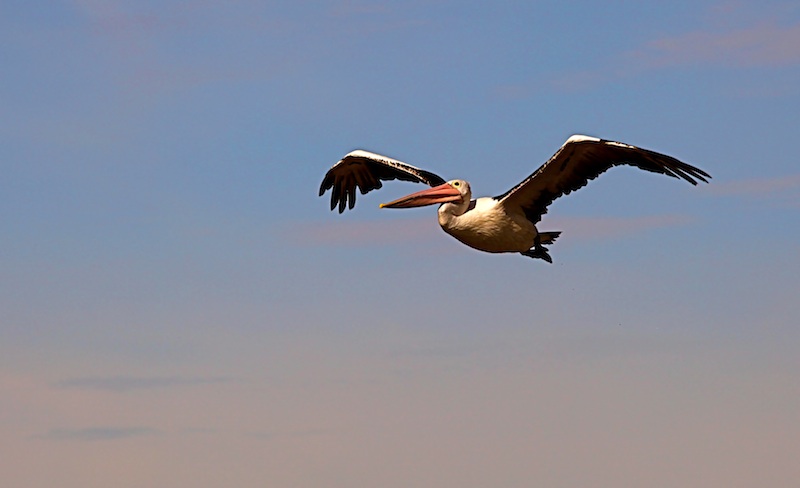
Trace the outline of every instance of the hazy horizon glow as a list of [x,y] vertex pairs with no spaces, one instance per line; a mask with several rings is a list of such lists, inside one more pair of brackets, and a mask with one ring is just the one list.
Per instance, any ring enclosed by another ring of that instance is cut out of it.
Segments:
[[[0,5],[0,54],[6,75],[0,86],[0,233],[0,450],[4,484],[24,488],[176,487],[596,487],[645,486],[653,488],[791,486],[800,478],[800,308],[800,178],[792,145],[800,133],[800,7],[791,2],[706,1],[651,4],[313,1],[208,3],[61,0],[39,5],[14,0]],[[317,192],[324,172],[351,149],[364,148],[452,178],[466,178],[477,196],[501,194],[537,168],[573,133],[597,136],[664,152],[710,172],[711,184],[699,185],[620,167],[551,206],[539,228],[564,232],[552,249],[553,266],[518,256],[477,253],[442,233],[432,208],[385,211],[377,206],[421,187],[397,181],[359,199],[355,209],[339,216]]]

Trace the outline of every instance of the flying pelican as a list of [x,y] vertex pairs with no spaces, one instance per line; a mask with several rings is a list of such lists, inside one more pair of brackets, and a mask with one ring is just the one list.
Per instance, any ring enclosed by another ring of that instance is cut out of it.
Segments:
[[557,198],[580,188],[613,166],[625,164],[649,171],[683,179],[694,185],[711,177],[704,171],[666,155],[622,143],[581,135],[574,135],[567,140],[551,158],[527,178],[502,195],[473,200],[469,182],[460,179],[445,181],[439,176],[385,156],[362,150],[350,152],[327,172],[321,184],[319,196],[331,189],[331,211],[337,207],[341,214],[347,207],[354,208],[357,187],[362,195],[382,187],[382,182],[393,179],[427,184],[432,187],[380,205],[381,208],[406,208],[439,204],[438,221],[444,231],[470,247],[490,253],[515,252],[552,263],[552,259],[544,245],[553,244],[561,231],[539,232],[536,226],[549,205]]

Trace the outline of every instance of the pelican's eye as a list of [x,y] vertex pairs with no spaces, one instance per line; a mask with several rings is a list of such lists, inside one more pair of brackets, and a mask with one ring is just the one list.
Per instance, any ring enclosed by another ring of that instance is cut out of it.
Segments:
[[453,186],[458,187],[460,186],[460,182],[456,181],[454,183],[453,181]]

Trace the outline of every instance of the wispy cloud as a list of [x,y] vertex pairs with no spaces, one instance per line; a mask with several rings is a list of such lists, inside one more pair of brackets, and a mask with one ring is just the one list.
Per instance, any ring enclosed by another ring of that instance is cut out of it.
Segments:
[[146,427],[89,427],[80,429],[53,429],[37,438],[52,440],[77,441],[90,441],[113,440],[127,439],[137,437],[156,435],[161,434],[158,430]]
[[800,189],[800,174],[769,178],[762,178],[734,181],[715,183],[715,185],[709,186],[707,191],[713,194],[722,195],[747,196],[758,197],[773,196],[794,190]]
[[[749,19],[732,5],[717,6],[706,13],[711,19],[704,28],[645,41],[640,47],[611,56],[596,67],[577,71],[555,73],[549,78],[496,86],[493,93],[500,98],[511,100],[528,98],[540,92],[579,92],[595,88],[600,85],[641,75],[648,72],[671,68],[701,66],[706,68],[721,67],[736,69],[756,68],[765,69],[775,69],[800,64],[800,22],[791,23],[781,22],[781,16],[774,12],[759,12],[759,17]],[[770,80],[772,88],[766,92],[763,86],[758,94],[783,94],[794,89],[777,80]]]
[[213,384],[228,382],[231,378],[221,377],[179,377],[175,376],[155,377],[114,376],[108,377],[85,377],[65,379],[54,383],[53,386],[60,388],[66,388],[107,391],[122,392],[135,390],[160,389],[191,386]]
[[230,45],[254,37],[260,40],[270,37],[283,38],[302,28],[296,21],[260,2],[240,2],[235,9],[218,6],[212,2],[176,3],[154,7],[143,3],[126,0],[101,1],[93,0],[69,0],[71,5],[97,40],[98,50],[106,53],[104,75],[109,77],[113,83],[125,90],[125,94],[136,102],[143,93],[148,96],[184,92],[187,87],[219,82],[264,81],[277,78],[299,66],[307,64],[303,56],[294,55],[284,50],[272,51],[266,49],[259,52],[262,63],[252,63],[247,55],[200,57],[184,53],[173,57],[174,46],[186,38],[201,33],[208,37],[218,30],[225,30]]
[[657,39],[650,42],[641,49],[633,52],[630,56],[641,65],[657,68],[670,66],[714,63],[720,65],[735,67],[774,67],[792,65],[800,63],[800,23],[789,25],[780,25],[776,22],[770,21],[739,29],[719,32],[703,31],[690,32],[676,36]]
[[706,191],[714,195],[764,200],[780,208],[800,208],[800,174],[769,178],[757,178],[745,180],[722,182],[709,187]]
[[542,228],[558,228],[564,230],[570,241],[586,241],[620,239],[649,230],[687,225],[695,221],[692,217],[684,215],[676,215],[669,214],[634,217],[610,217],[594,218],[576,217],[554,218],[549,221],[547,226],[538,226]]

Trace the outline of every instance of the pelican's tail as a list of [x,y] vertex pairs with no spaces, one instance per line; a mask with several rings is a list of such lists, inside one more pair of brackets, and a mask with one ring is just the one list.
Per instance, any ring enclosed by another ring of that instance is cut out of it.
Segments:
[[552,258],[547,250],[543,245],[548,245],[553,243],[559,236],[561,232],[559,230],[554,232],[539,233],[536,238],[534,247],[527,251],[521,253],[522,255],[537,259],[542,259],[552,264]]
[[538,244],[547,245],[552,244],[560,235],[562,231],[554,231],[552,232],[539,233],[538,236],[539,239]]

